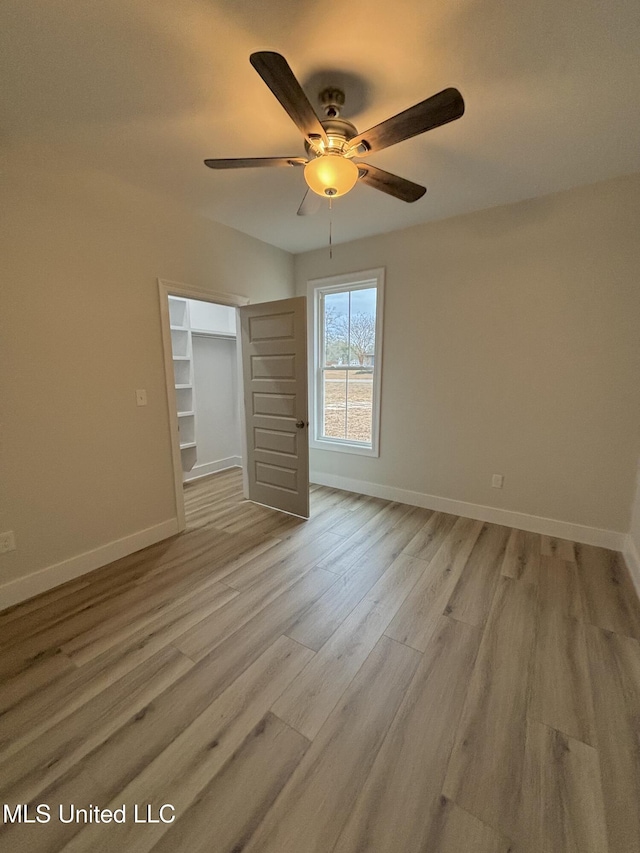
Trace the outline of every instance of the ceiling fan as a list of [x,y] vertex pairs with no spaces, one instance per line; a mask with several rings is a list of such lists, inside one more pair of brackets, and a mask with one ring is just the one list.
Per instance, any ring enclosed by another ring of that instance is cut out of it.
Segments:
[[334,198],[348,193],[359,181],[406,202],[415,202],[426,193],[425,187],[366,163],[353,161],[461,117],[464,112],[464,101],[458,89],[448,88],[396,115],[362,133],[350,122],[339,117],[345,94],[339,89],[326,89],[319,95],[326,119],[320,120],[284,57],[276,52],[262,51],[251,54],[250,62],[304,136],[307,157],[277,157],[222,159],[206,159],[204,164],[213,169],[289,166],[304,167],[304,177],[309,188],[298,211],[298,216],[313,213],[319,208],[321,198]]

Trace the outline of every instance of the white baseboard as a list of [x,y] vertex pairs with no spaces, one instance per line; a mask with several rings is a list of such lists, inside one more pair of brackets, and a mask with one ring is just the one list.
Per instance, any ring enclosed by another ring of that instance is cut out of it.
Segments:
[[234,456],[199,465],[195,465],[184,479],[184,482],[189,482],[232,467],[241,467],[242,461],[241,456]]
[[640,554],[637,546],[631,534],[627,534],[625,544],[623,550],[623,555],[639,597],[640,597]]
[[[627,534],[470,503],[344,477],[311,471],[310,480],[317,484],[453,514],[574,541],[622,551],[637,590],[640,596],[640,555],[632,537]],[[0,611],[117,560],[178,533],[178,522],[174,518],[38,571],[0,586]],[[234,461],[226,467],[240,464],[240,457],[229,457]]]
[[541,534],[620,551],[625,547],[626,534],[610,530],[596,528],[548,518],[431,495],[414,491],[318,472],[310,472],[310,478],[313,483],[363,494],[388,500],[448,513]]
[[178,520],[174,518],[81,554],[0,586],[0,611],[42,593],[59,585],[165,539],[178,533]]

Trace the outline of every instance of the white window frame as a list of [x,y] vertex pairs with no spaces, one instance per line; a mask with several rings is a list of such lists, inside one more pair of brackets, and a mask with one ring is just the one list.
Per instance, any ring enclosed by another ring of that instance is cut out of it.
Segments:
[[[375,457],[379,457],[383,327],[384,289],[384,267],[313,280],[307,282],[308,304],[308,339],[310,343],[309,376],[310,431],[309,442],[311,448]],[[369,289],[375,287],[377,291],[376,306],[376,342],[375,346],[372,412],[372,435],[371,444],[344,439],[328,438],[322,436],[323,393],[322,374],[324,330],[320,321],[320,305],[322,295],[334,292],[343,292],[348,290]]]

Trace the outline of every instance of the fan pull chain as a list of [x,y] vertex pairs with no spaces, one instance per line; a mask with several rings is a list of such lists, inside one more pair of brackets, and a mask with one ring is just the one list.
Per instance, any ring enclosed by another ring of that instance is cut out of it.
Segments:
[[332,200],[333,199],[329,198],[329,209],[330,213],[329,224],[329,256],[331,260],[333,258],[332,247],[332,221],[331,217],[332,205]]

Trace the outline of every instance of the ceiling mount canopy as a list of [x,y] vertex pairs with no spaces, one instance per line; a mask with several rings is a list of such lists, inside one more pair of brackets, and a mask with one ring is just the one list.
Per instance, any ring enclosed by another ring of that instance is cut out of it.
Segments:
[[[206,159],[204,164],[213,169],[283,166],[304,166],[304,178],[310,190],[318,196],[331,199],[347,194],[359,181],[405,202],[415,202],[426,193],[425,187],[365,163],[355,163],[354,159],[373,153],[461,117],[464,112],[464,101],[458,89],[449,88],[411,107],[362,133],[351,123],[339,117],[346,98],[344,92],[336,87],[324,88],[319,97],[325,117],[322,121],[317,115],[284,57],[270,50],[251,54],[250,62],[303,135],[308,159],[299,157],[224,159]],[[318,205],[308,201],[308,192],[298,211],[298,216],[314,212]]]

